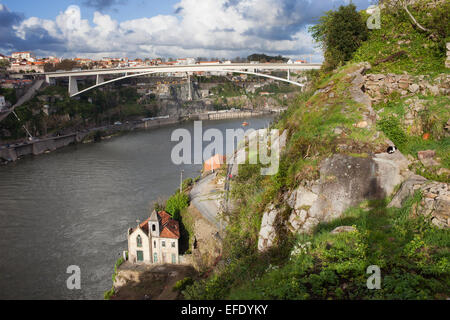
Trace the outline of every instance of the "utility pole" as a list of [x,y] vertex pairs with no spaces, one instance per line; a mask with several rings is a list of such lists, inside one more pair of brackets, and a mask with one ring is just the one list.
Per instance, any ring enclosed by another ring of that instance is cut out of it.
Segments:
[[184,170],[181,170],[180,181],[180,195],[183,191],[183,174]]

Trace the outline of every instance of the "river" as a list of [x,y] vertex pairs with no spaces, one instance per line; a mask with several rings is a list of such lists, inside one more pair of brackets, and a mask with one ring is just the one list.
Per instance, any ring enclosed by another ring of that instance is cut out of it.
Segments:
[[[202,165],[191,165],[175,166],[171,160],[172,147],[177,143],[170,142],[171,132],[180,127],[193,132],[193,122],[180,125],[169,126],[151,130],[132,132],[99,143],[71,146],[49,154],[26,158],[0,168],[0,299],[103,299],[103,293],[111,288],[113,265],[127,247],[126,234],[129,227],[135,227],[136,220],[146,220],[155,201],[168,198],[179,186],[180,170],[184,170],[185,177],[197,177],[200,173]],[[81,268],[81,290],[67,290],[66,282],[69,275],[65,272],[71,264]],[[224,132],[227,128],[240,128],[243,119],[203,122],[203,129],[216,128]],[[268,117],[248,119],[250,129],[264,128],[272,119]]]

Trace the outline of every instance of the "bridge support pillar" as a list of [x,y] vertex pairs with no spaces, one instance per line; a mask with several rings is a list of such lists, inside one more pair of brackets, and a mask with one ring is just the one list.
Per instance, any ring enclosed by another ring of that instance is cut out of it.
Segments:
[[73,76],[69,76],[69,96],[73,96],[74,94],[78,93],[79,90],[78,89],[77,78]]
[[96,85],[98,85],[104,82],[105,81],[104,79],[104,75],[102,75],[98,74],[96,80]]
[[188,93],[189,91],[188,96],[188,100],[191,101],[192,101],[192,96],[191,81],[190,74],[189,72],[187,73],[188,79]]
[[287,72],[287,80],[290,81],[290,69],[288,69]]

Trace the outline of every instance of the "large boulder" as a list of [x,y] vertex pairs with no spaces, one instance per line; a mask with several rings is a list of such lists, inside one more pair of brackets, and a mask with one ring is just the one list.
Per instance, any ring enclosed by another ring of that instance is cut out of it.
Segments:
[[292,192],[287,203],[293,210],[287,225],[291,232],[310,233],[321,222],[328,222],[340,217],[350,207],[359,205],[362,201],[383,199],[392,194],[397,186],[401,184],[410,174],[408,167],[409,162],[401,153],[397,152],[393,154],[382,153],[365,158],[338,154],[324,160],[320,166],[320,179],[316,181],[308,188],[302,186]]

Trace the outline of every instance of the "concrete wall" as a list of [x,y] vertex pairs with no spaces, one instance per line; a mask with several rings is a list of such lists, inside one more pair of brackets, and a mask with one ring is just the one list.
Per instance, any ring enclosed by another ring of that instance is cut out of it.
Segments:
[[245,118],[263,115],[263,112],[243,111],[239,111],[231,112],[233,111],[229,111],[225,112],[220,112],[210,113],[200,114],[198,117],[199,120],[217,120],[230,119],[241,118]]
[[50,152],[55,150],[83,140],[87,133],[75,133],[69,135],[40,140],[26,144],[16,146],[12,146],[8,148],[4,148],[0,150],[0,160],[9,161],[16,161],[18,158],[29,155],[39,155],[48,151]]

